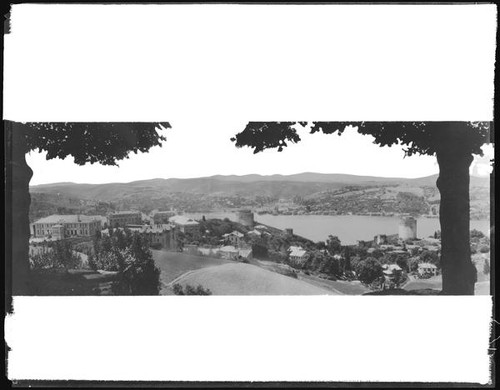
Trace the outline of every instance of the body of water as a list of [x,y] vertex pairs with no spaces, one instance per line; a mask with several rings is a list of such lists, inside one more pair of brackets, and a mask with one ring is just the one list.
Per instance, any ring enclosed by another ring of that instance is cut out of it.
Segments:
[[[273,215],[269,214],[259,215],[255,214],[255,222],[267,225],[280,229],[292,228],[295,234],[314,241],[325,241],[329,235],[338,236],[343,245],[356,244],[356,240],[372,240],[376,234],[398,234],[399,217],[364,216],[350,215],[329,216],[325,215]],[[440,230],[439,218],[417,218],[417,238],[424,238],[433,235],[435,231]],[[230,212],[216,212],[212,213],[185,214],[193,219],[201,219],[203,215],[208,219],[213,218],[221,219],[228,218],[233,221],[237,221],[237,214]],[[471,229],[478,229],[489,236],[490,220],[475,220],[470,222]]]

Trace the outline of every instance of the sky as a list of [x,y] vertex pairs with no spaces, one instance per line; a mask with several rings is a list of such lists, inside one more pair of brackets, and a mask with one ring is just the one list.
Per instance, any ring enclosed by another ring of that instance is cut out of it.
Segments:
[[[400,147],[382,148],[372,143],[370,138],[351,131],[341,135],[305,134],[299,144],[290,146],[280,153],[272,150],[255,155],[248,149],[236,149],[229,139],[243,129],[248,121],[491,121],[493,112],[496,14],[490,6],[359,6],[200,5],[159,5],[116,7],[19,5],[13,9],[11,17],[12,32],[4,37],[4,118],[17,121],[64,122],[129,122],[168,121],[173,127],[166,131],[167,141],[163,146],[121,162],[118,168],[95,165],[75,166],[71,159],[46,161],[44,156],[33,152],[27,159],[34,172],[31,184],[67,181],[85,183],[124,182],[154,178],[199,177],[221,174],[293,174],[307,171],[393,177],[420,177],[438,173],[435,157],[404,157]],[[475,170],[484,172],[484,161]]]
[[[31,152],[27,157],[27,162],[34,171],[31,185],[61,182],[94,183],[125,182],[157,178],[187,178],[211,176],[220,174],[229,175],[260,174],[264,175],[281,174],[287,175],[304,172],[337,173],[385,177],[401,177],[412,178],[433,175],[439,172],[435,156],[418,156],[404,157],[402,146],[381,147],[373,143],[373,137],[358,134],[355,129],[348,129],[341,135],[309,134],[305,129],[300,133],[302,141],[296,144],[291,144],[280,153],[274,149],[255,154],[248,148],[236,148],[229,139],[245,127],[245,121],[218,121],[213,125],[192,120],[172,124],[172,128],[161,131],[168,140],[160,147],[154,147],[147,153],[131,154],[130,158],[118,162],[118,167],[97,164],[81,166],[74,164],[72,158],[45,160],[46,153]],[[485,175],[489,173],[489,160],[493,155],[492,145],[484,145],[485,156],[475,158],[470,171],[476,175]]]

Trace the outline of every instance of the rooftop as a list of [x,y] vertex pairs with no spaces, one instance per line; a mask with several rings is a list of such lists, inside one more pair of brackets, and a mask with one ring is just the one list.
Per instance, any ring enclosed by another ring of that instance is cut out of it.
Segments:
[[34,223],[41,223],[50,224],[55,223],[59,224],[68,223],[88,222],[97,221],[101,221],[101,216],[76,215],[75,215],[50,215],[50,216],[40,219]]
[[169,220],[174,223],[180,225],[198,225],[198,222],[190,218],[184,216],[178,215],[176,216],[172,216]]
[[234,235],[234,236],[242,238],[243,236],[244,238],[244,234],[241,233],[237,231],[232,231],[234,232],[228,233],[223,235],[223,237],[226,237]]
[[297,257],[301,257],[303,256],[308,252],[299,246],[289,246],[290,256]]
[[109,214],[112,215],[123,215],[132,214],[136,215],[138,214],[142,214],[141,212],[137,211],[117,211]]

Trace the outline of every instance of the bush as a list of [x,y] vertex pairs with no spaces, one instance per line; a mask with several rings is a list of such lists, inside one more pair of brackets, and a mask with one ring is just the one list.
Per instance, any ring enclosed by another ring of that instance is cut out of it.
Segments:
[[173,285],[173,291],[175,295],[212,295],[212,292],[208,289],[203,288],[200,284],[196,288],[188,284],[183,289],[182,285],[181,285],[177,283]]
[[486,275],[490,273],[490,265],[488,260],[485,260],[484,262],[483,269],[483,273]]
[[379,278],[383,277],[383,271],[382,266],[379,261],[371,257],[368,258],[357,263],[355,270],[359,280],[363,283],[369,285],[376,281]]
[[490,247],[487,245],[481,245],[479,248],[479,252],[484,253],[489,253],[490,251]]
[[29,257],[31,269],[35,270],[40,269],[74,269],[82,266],[82,260],[80,256],[74,252],[70,243],[66,241],[56,241],[51,244],[50,248],[43,247],[43,249],[36,253],[30,253]]
[[110,237],[104,236],[100,238],[96,236],[94,243],[94,248],[95,256],[89,257],[89,265],[92,269],[118,272],[117,280],[113,283],[112,288],[114,294],[121,295],[158,295],[160,290],[160,271],[155,265],[147,239],[136,233],[133,234],[129,231],[125,231],[115,230]]

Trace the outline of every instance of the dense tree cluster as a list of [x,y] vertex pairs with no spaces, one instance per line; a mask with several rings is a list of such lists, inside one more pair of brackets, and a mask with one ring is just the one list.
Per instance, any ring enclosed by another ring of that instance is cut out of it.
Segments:
[[70,242],[63,240],[59,241],[56,241],[46,246],[45,245],[33,248],[29,256],[30,264],[32,270],[62,270],[60,269],[66,270],[78,268],[82,266],[82,259],[80,255],[73,250]]
[[113,285],[113,290],[116,295],[158,295],[160,290],[160,271],[155,265],[149,246],[149,242],[138,233],[132,233],[128,230],[114,229],[110,229],[110,234],[101,236],[97,234],[94,240],[94,254],[89,257],[89,266],[95,270],[113,271],[117,272],[117,279]]

